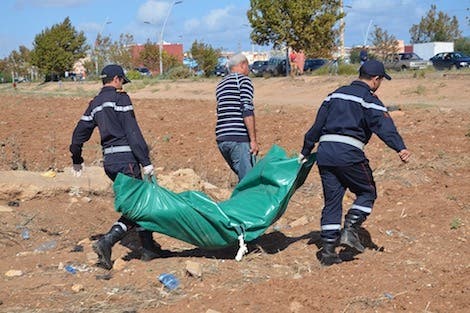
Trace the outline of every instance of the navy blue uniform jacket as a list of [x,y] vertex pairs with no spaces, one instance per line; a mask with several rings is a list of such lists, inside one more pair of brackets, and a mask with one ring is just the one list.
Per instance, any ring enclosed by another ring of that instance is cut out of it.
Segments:
[[72,136],[72,142],[70,146],[70,150],[74,164],[79,164],[83,163],[82,152],[83,143],[89,140],[95,127],[98,126],[101,139],[101,144],[103,149],[114,146],[129,146],[137,161],[143,166],[150,165],[149,151],[136,120],[132,104],[130,98],[127,93],[118,91],[113,86],[106,86],[101,89],[99,94],[90,102],[88,107],[76,126]]

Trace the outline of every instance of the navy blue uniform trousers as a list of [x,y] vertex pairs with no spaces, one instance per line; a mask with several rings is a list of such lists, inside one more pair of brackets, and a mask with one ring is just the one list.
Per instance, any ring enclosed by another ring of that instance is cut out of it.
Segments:
[[343,198],[347,189],[356,195],[356,199],[348,212],[366,217],[371,213],[374,202],[377,197],[375,182],[368,161],[362,162],[347,166],[318,166],[323,188],[325,205],[322,211],[321,223],[322,237],[333,239],[338,237],[341,229],[342,213],[342,204]]
[[[138,179],[142,179],[141,174],[141,170],[138,162],[132,152],[125,152],[121,153],[117,153],[109,154],[104,155],[104,169],[107,176],[114,182],[118,174],[121,173],[134,178]],[[128,230],[129,230],[139,225],[134,222],[123,216],[121,216],[117,222],[125,224]]]

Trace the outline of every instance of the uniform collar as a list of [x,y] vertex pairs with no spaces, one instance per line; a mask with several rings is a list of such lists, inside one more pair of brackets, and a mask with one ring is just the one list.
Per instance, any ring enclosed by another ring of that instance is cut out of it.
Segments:
[[358,80],[351,82],[351,85],[363,87],[369,90],[370,92],[371,90],[371,89],[369,85],[362,81]]

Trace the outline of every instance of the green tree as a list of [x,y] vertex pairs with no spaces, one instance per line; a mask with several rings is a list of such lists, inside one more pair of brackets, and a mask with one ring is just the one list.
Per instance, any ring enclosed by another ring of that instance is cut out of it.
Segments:
[[31,52],[31,64],[37,66],[42,73],[51,73],[62,74],[66,70],[70,70],[75,62],[81,58],[85,57],[86,53],[89,47],[86,43],[86,39],[83,32],[77,32],[71,23],[68,16],[62,23],[54,25],[50,28],[47,28],[34,38],[33,49]]
[[94,70],[90,73],[94,72],[97,76],[106,64],[110,63],[109,58],[109,52],[112,45],[112,41],[111,37],[107,36],[103,36],[98,32],[92,51],[92,57],[93,66]]
[[193,42],[191,47],[190,52],[194,60],[196,60],[200,69],[204,71],[204,76],[208,77],[212,75],[215,68],[218,62],[218,59],[220,55],[220,49],[215,49],[211,46],[202,42],[198,42],[197,40]]
[[336,49],[336,43],[339,33],[338,21],[345,15],[341,11],[340,0],[251,0],[250,3],[251,8],[247,11],[247,16],[252,28],[251,39],[255,44],[264,45],[272,44],[276,48],[284,46],[291,47],[297,51],[303,50],[307,56],[314,57],[323,57],[330,56],[332,51]]
[[133,61],[131,51],[131,47],[135,45],[134,39],[133,35],[129,34],[121,34],[119,40],[112,43],[109,48],[108,59],[110,63],[120,64],[123,68],[130,69],[133,67]]
[[420,23],[412,25],[410,29],[411,43],[418,43],[438,41],[453,41],[461,37],[461,32],[459,28],[459,24],[457,19],[454,15],[452,18],[447,14],[441,11],[437,12],[437,6],[432,4],[430,9],[424,17],[422,17]]
[[[153,71],[159,70],[159,63],[160,59],[159,52],[159,46],[148,41],[143,48],[143,49],[140,53],[138,61],[139,63]],[[181,65],[175,56],[171,55],[163,50],[162,53],[162,58],[163,69],[164,73],[165,73],[172,68],[176,66]]]
[[26,77],[30,78],[32,72],[31,59],[31,53],[29,49],[24,46],[20,46],[19,51],[13,50],[10,54],[6,59],[6,71],[10,72],[15,77]]
[[159,49],[158,45],[154,44],[149,41],[147,41],[144,46],[141,52],[140,51],[139,60],[138,58],[139,63],[143,65],[151,70],[154,70],[159,68],[159,62],[160,58],[159,53]]
[[470,37],[463,37],[459,39],[457,39],[454,43],[454,49],[457,51],[459,51],[467,55],[470,55]]
[[389,55],[394,54],[398,52],[398,42],[394,36],[388,34],[388,32],[383,30],[375,24],[372,40],[372,43],[375,48],[377,54],[381,60],[385,60]]

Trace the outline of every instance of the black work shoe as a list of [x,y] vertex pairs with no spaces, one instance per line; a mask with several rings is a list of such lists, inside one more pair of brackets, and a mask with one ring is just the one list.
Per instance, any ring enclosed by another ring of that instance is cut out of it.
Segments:
[[152,260],[156,258],[160,258],[167,257],[171,255],[171,252],[167,250],[164,250],[158,247],[156,247],[152,249],[148,249],[142,248],[141,251],[141,260],[144,261],[148,261]]
[[336,245],[335,243],[323,243],[323,247],[320,253],[320,263],[324,266],[330,266],[334,264],[337,264],[342,263],[342,259],[339,256],[335,251]]
[[108,270],[111,270],[113,266],[111,259],[112,245],[104,238],[106,237],[102,237],[102,238],[93,244],[92,247],[94,251],[98,256],[98,260],[97,265],[104,268]]
[[340,241],[340,245],[345,246],[347,246],[356,250],[361,253],[364,252],[365,248],[360,241],[358,233],[358,231],[354,228],[348,227],[350,228],[344,228],[342,232]]

